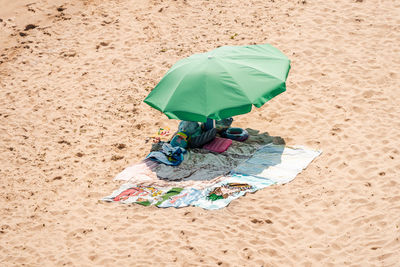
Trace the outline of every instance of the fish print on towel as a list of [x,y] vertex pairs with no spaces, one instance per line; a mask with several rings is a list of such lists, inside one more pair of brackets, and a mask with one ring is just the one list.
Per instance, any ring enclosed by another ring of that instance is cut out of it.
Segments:
[[254,192],[258,190],[274,184],[273,180],[265,179],[261,179],[254,177],[250,176],[238,175],[232,175],[234,176],[229,176],[224,180],[210,187],[203,190],[201,195],[199,199],[191,204],[194,206],[197,206],[206,209],[210,209],[210,210],[223,208],[229,204],[233,200],[238,198],[242,196],[248,192]]
[[185,207],[190,205],[195,201],[197,201],[200,197],[202,193],[202,191],[194,188],[187,188],[183,190],[182,190],[180,194],[169,197],[169,198],[160,204],[159,203],[158,207],[163,208],[173,207],[178,208]]
[[243,191],[250,190],[254,188],[250,185],[245,183],[228,183],[220,186],[216,187],[211,191],[208,193],[207,198],[208,199],[212,201],[215,201],[219,199],[226,199],[230,196],[232,196]]
[[118,190],[114,191],[111,195],[101,199],[105,201],[110,201],[119,202],[127,204],[135,203],[140,204],[146,206],[153,205],[157,203],[162,200],[162,196],[169,191],[169,188],[158,188],[147,186],[136,185],[130,184],[123,184]]

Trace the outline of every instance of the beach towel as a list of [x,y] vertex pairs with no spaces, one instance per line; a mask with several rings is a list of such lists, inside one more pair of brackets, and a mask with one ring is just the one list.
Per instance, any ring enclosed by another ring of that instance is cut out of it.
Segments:
[[303,169],[305,169],[312,160],[322,153],[321,151],[308,149],[301,146],[288,147],[283,145],[268,144],[263,146],[256,151],[253,156],[240,164],[230,172],[233,174],[240,174],[269,179],[279,184],[287,183],[294,179]]
[[244,142],[232,141],[232,145],[224,152],[220,154],[212,153],[204,149],[194,149],[188,150],[184,157],[184,161],[178,166],[170,166],[147,159],[139,163],[129,166],[115,177],[115,180],[121,180],[129,182],[101,200],[125,203],[135,203],[143,205],[153,205],[164,208],[171,207],[178,208],[188,206],[195,206],[207,209],[219,209],[227,206],[231,201],[240,197],[247,193],[251,193],[274,184],[283,184],[291,181],[319,155],[322,151],[309,149],[301,146],[285,146],[282,139],[264,134],[259,134],[249,128],[250,137]]
[[117,180],[128,181],[134,178],[134,179],[136,183],[146,181],[153,181],[158,179],[156,173],[153,171],[160,163],[153,161],[149,159],[145,159],[139,163],[126,167],[124,170],[115,176],[114,180]]
[[254,192],[275,183],[269,179],[240,175],[231,175],[223,178],[221,182],[217,183],[202,190],[191,188],[167,187],[146,186],[144,185],[124,184],[117,190],[113,192],[110,196],[105,197],[101,200],[109,202],[120,202],[126,204],[130,204],[134,203],[146,206],[154,205],[161,208],[173,207],[178,208],[185,207],[191,205],[211,210],[226,207],[233,200],[238,198],[248,192]]
[[[252,156],[231,170],[230,175],[224,176],[220,176],[210,181],[186,181],[174,182],[161,180],[148,177],[148,179],[139,181],[143,184],[135,184],[129,183],[123,185],[109,196],[101,200],[125,203],[135,203],[147,206],[154,205],[162,208],[173,207],[178,208],[191,205],[211,210],[220,209],[227,206],[232,201],[242,196],[247,193],[251,193],[274,184],[281,184],[289,182],[295,178],[297,174],[303,170],[315,158],[322,152],[318,150],[313,150],[298,146],[294,147],[286,147],[282,145],[268,144],[257,149]],[[150,162],[145,162],[140,165],[135,166],[131,166],[131,170],[136,171],[136,173],[146,173],[153,168],[157,168],[161,166],[167,166],[162,164],[154,165]],[[129,178],[131,175],[120,175],[121,178]],[[207,169],[203,171],[206,173]]]

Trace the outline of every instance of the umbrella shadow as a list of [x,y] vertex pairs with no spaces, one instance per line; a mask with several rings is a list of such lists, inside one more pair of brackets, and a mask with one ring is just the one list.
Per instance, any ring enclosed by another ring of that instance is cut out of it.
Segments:
[[[246,130],[249,134],[249,138],[244,142],[234,142],[228,150],[220,154],[203,149],[189,149],[185,156],[185,160],[178,166],[169,166],[162,164],[153,169],[159,179],[170,181],[209,181],[224,175],[228,174],[232,171],[255,176],[270,167],[280,163],[285,144],[284,139],[278,136],[272,136],[267,132],[262,133],[258,130],[247,128]],[[274,144],[273,149],[268,151],[256,149],[269,144]],[[262,159],[266,156],[266,160]]]
[[278,136],[271,136],[268,132],[260,133],[260,131],[255,129],[247,128],[246,129],[246,130],[249,134],[249,139],[245,141],[250,144],[258,144],[265,145],[273,143],[273,144],[278,145],[283,145],[283,147],[286,143],[284,139],[282,137]]
[[266,171],[269,168],[278,165],[282,162],[282,155],[285,148],[286,142],[282,137],[278,136],[272,136],[267,132],[261,133],[257,130],[249,128],[245,129],[249,132],[248,144],[255,143],[260,147],[251,155],[251,157],[246,160],[233,169],[231,173],[243,174],[253,176],[262,176],[262,173]]

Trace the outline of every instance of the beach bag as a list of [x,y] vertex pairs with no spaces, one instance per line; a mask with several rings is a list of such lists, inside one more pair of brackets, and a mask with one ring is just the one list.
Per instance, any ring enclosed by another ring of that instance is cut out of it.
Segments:
[[188,146],[191,148],[199,148],[208,143],[212,141],[216,136],[217,131],[215,130],[217,129],[213,128],[205,132],[203,132],[200,136],[192,137],[189,141],[189,142]]
[[185,132],[189,137],[201,135],[201,129],[198,122],[186,121],[181,121],[179,124],[178,128],[178,132]]
[[213,119],[207,118],[206,122],[204,124],[203,122],[201,127],[204,131],[208,131],[213,128],[214,128],[215,122]]

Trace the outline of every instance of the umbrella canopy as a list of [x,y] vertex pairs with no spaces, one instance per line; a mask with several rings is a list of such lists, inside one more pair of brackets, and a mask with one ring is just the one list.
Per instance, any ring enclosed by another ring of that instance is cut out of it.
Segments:
[[144,102],[167,115],[169,118],[190,121],[205,122],[207,118],[218,120],[250,112],[253,105],[257,107],[261,107],[266,102],[287,89],[285,83],[290,67],[290,60],[276,48],[268,44],[262,45],[236,46],[224,46],[202,54],[196,54],[175,63],[153,90],[149,93]]

